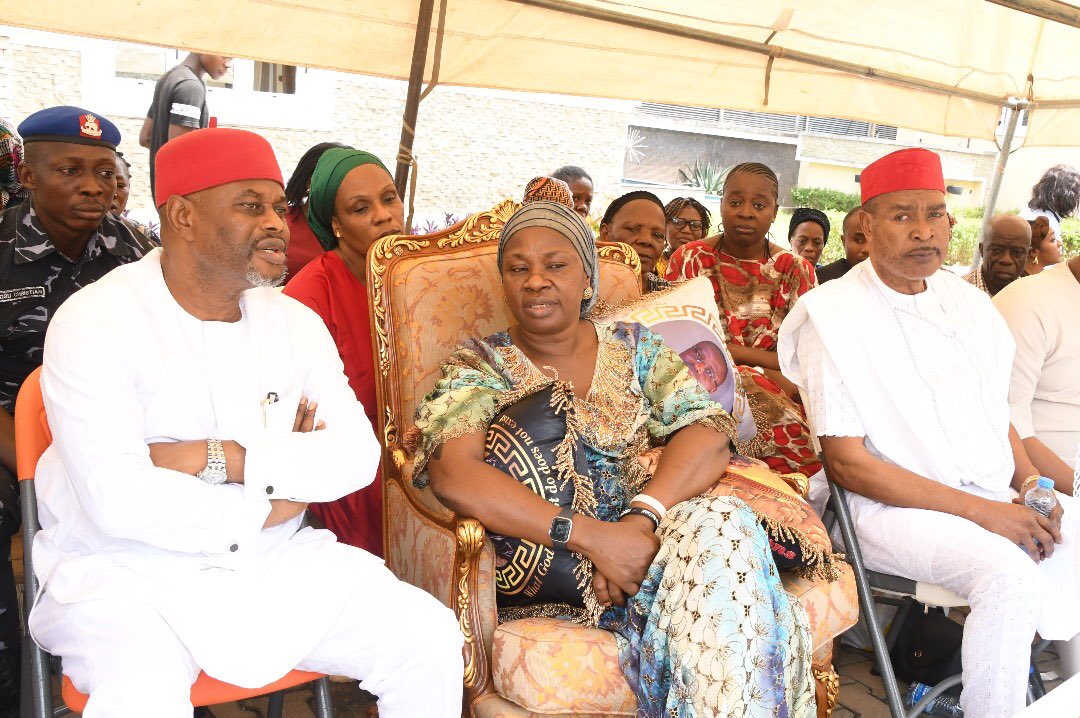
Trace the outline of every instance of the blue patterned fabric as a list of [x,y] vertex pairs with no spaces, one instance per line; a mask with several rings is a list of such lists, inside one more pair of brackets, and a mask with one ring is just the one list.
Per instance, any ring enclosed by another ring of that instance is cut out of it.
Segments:
[[[815,715],[814,683],[811,671],[812,647],[808,622],[802,609],[784,590],[771,555],[768,538],[752,510],[739,499],[701,495],[672,507],[657,531],[662,543],[640,590],[625,607],[610,607],[590,619],[618,636],[622,669],[638,700],[639,718],[733,716],[744,718],[809,718]],[[595,323],[599,344],[596,368],[587,397],[573,399],[580,437],[587,459],[597,518],[614,522],[651,477],[636,457],[684,427],[700,422],[732,436],[737,432],[734,421],[690,375],[683,361],[653,332],[637,323]],[[416,410],[420,444],[414,476],[417,487],[426,485],[425,461],[438,445],[461,435],[485,432],[499,410],[557,380],[531,364],[505,331],[481,340],[470,340],[443,366],[443,378]],[[560,605],[535,606],[538,614],[591,620]]]

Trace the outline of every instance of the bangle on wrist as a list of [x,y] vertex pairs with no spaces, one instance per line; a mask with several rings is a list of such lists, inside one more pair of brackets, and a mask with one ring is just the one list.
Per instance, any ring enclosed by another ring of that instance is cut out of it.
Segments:
[[1041,476],[1038,474],[1034,474],[1024,479],[1020,486],[1018,493],[1021,497],[1030,485],[1036,483]]
[[629,515],[637,515],[645,517],[651,521],[655,530],[659,527],[660,519],[652,510],[641,507],[631,507],[620,514],[620,520]]
[[648,494],[640,493],[633,497],[630,503],[639,503],[650,508],[658,516],[658,524],[660,519],[667,515],[668,509],[659,501]]

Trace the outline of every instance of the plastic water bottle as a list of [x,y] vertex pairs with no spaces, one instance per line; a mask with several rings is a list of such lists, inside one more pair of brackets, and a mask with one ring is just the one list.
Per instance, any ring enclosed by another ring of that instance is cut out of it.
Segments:
[[[943,716],[951,718],[963,718],[964,713],[960,707],[957,698],[944,694],[935,698],[923,711],[922,715]],[[911,709],[932,690],[932,686],[916,682],[911,684],[904,697],[904,705],[906,709]]]
[[1048,518],[1058,502],[1054,493],[1054,484],[1051,479],[1044,477],[1040,477],[1037,481],[1036,487],[1029,491],[1025,496],[1025,504]]

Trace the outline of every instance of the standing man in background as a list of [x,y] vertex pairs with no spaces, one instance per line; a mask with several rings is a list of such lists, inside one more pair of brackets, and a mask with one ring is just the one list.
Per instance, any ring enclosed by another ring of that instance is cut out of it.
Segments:
[[231,58],[217,55],[190,53],[184,61],[164,74],[156,83],[152,102],[140,132],[139,144],[150,150],[150,165],[151,195],[155,193],[155,158],[161,147],[169,141],[185,133],[209,126],[209,113],[206,101],[206,86],[203,76],[207,75],[216,80],[224,76],[230,67]]

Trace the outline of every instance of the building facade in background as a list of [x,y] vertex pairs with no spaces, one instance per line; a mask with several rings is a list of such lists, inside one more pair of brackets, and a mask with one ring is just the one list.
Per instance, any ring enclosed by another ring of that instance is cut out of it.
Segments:
[[[418,162],[417,217],[431,217],[480,211],[509,196],[518,196],[528,179],[566,164],[581,165],[593,176],[597,190],[593,208],[599,214],[610,200],[631,188],[651,187],[663,198],[690,193],[716,203],[708,184],[725,169],[742,161],[763,161],[775,170],[781,180],[781,204],[791,204],[791,187],[819,187],[857,194],[859,170],[871,161],[902,146],[923,146],[940,151],[953,205],[979,206],[993,168],[996,148],[992,142],[940,137],[845,119],[772,114],[464,88],[439,87],[421,103],[413,153]],[[208,82],[208,104],[219,125],[250,129],[265,135],[273,145],[287,177],[307,147],[330,139],[372,151],[391,166],[396,159],[406,87],[401,81],[236,59],[225,78]],[[111,118],[125,135],[120,148],[133,166],[130,207],[150,211],[148,154],[136,141],[158,77],[185,57],[175,50],[54,34],[0,26],[0,115],[16,122],[42,107],[59,104],[80,105]],[[1015,209],[1027,200],[1032,185],[1049,165],[1064,162],[1080,166],[1080,149],[1020,149],[1012,154],[998,207]],[[702,186],[687,190],[686,179],[695,177]]]

